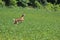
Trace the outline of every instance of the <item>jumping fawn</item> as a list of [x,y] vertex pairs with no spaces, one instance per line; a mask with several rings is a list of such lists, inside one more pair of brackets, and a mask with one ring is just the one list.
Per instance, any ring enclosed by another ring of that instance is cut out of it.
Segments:
[[23,15],[19,18],[17,18],[14,20],[14,24],[17,24],[19,22],[23,22],[24,20],[24,14],[21,14]]

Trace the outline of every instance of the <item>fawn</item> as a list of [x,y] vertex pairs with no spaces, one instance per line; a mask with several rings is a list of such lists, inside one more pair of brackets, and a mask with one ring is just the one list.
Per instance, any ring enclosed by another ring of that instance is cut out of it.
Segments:
[[14,20],[14,24],[17,24],[19,22],[23,22],[24,20],[24,16],[26,15],[22,14],[23,15],[19,18],[17,18]]

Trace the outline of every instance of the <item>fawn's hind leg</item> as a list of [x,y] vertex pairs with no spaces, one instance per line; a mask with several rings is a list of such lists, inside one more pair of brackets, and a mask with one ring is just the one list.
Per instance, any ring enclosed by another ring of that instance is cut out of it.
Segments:
[[17,24],[17,21],[14,21],[14,24]]

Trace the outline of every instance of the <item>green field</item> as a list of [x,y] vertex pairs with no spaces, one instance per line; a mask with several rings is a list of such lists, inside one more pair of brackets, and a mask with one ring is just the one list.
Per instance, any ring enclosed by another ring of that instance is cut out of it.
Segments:
[[[56,11],[48,10],[44,9],[40,9],[26,8],[8,8],[4,7],[6,8],[0,8],[0,40],[60,40],[60,10]],[[18,18],[23,14],[21,13],[25,13],[25,18],[24,22],[20,24],[21,23],[17,24],[13,24],[13,19]]]

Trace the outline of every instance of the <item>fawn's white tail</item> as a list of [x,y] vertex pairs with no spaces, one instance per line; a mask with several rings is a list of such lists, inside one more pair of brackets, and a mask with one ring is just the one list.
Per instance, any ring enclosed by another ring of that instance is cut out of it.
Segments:
[[13,19],[13,24],[15,21],[15,19]]

